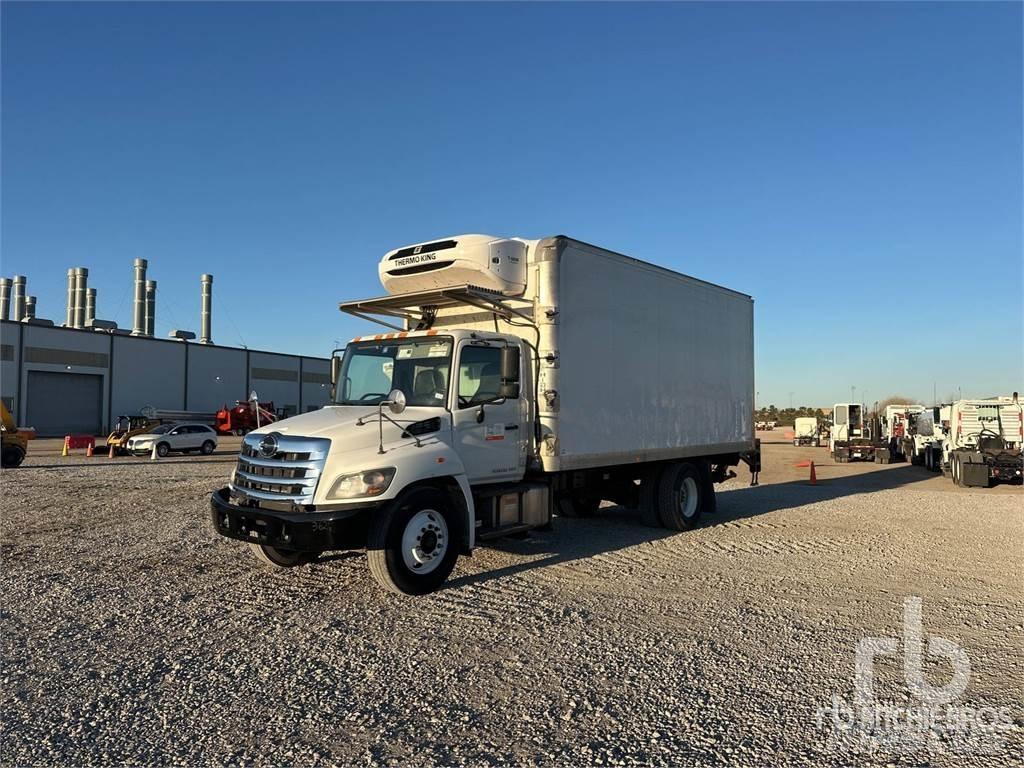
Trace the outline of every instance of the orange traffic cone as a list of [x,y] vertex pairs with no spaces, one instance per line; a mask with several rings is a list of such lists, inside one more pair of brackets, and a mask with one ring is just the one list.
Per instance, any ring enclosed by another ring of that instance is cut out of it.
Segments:
[[113,459],[115,455],[115,450],[113,444],[108,444],[108,457],[109,459]]
[[810,463],[810,485],[816,485],[816,477],[815,466],[813,460]]
[[87,444],[86,457],[92,457],[94,454],[94,444],[95,443],[91,442]]
[[64,457],[68,456],[69,452],[69,436],[65,436],[64,444],[62,450],[62,456]]

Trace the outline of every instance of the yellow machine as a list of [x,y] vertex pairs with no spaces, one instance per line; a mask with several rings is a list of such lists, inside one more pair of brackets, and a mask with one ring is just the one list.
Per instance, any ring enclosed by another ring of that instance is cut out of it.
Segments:
[[113,448],[116,455],[127,453],[126,446],[128,439],[138,434],[143,434],[161,423],[158,419],[149,418],[143,415],[123,415],[118,417],[113,430],[107,438],[107,449]]
[[19,466],[23,461],[27,452],[28,441],[35,437],[35,430],[30,428],[19,429],[10,413],[4,404],[0,400],[0,416],[2,416],[2,431],[0,431],[0,464],[4,468],[11,468]]

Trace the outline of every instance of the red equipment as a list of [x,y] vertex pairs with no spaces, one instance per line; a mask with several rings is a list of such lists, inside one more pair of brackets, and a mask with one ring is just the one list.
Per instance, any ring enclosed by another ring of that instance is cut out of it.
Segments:
[[[277,421],[273,402],[267,402],[258,404],[248,401],[236,401],[236,405],[230,409],[226,406],[217,412],[215,428],[220,435],[243,435],[259,427]],[[257,407],[259,415],[257,424]]]

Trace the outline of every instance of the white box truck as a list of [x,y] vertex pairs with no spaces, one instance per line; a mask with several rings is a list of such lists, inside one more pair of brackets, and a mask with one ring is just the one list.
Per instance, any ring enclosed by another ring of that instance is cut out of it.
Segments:
[[301,564],[320,551],[366,548],[371,574],[391,591],[418,594],[442,585],[459,554],[468,554],[481,540],[549,525],[552,515],[591,515],[604,499],[636,507],[645,523],[686,530],[715,508],[713,484],[728,478],[741,460],[749,465],[755,482],[761,455],[754,436],[753,303],[749,296],[563,236],[532,240],[466,235],[401,247],[385,255],[378,268],[387,296],[341,303],[342,311],[387,326],[391,331],[355,338],[332,362],[333,402],[325,408],[274,423],[247,435],[229,485],[211,496],[212,523],[220,534],[251,543],[259,559],[280,567]]

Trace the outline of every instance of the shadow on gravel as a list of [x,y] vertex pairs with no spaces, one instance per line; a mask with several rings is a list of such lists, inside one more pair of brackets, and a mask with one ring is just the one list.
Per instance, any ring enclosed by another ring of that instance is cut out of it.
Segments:
[[918,466],[903,464],[881,471],[871,471],[860,474],[821,479],[813,486],[806,480],[801,480],[721,491],[717,493],[718,509],[717,514],[705,518],[704,523],[706,527],[812,503],[903,487],[914,483],[928,481],[936,475]]
[[[487,543],[486,547],[525,557],[547,553],[545,557],[499,569],[463,576],[449,582],[444,589],[455,589],[511,576],[535,569],[587,558],[686,533],[647,527],[641,524],[635,512],[619,506],[602,507],[595,517],[583,519],[555,518],[551,531],[535,531],[518,539],[506,538]],[[717,493],[717,512],[702,518],[701,527],[713,527],[734,521],[823,501],[896,488],[931,479],[934,475],[917,466],[903,465],[886,470],[821,480],[813,487],[805,480],[727,490]]]
[[459,577],[448,582],[443,589],[456,589],[507,577],[528,571],[590,557],[677,535],[679,532],[643,526],[635,512],[621,506],[602,507],[593,518],[554,518],[551,530],[531,532],[518,538],[507,538],[486,542],[486,548],[526,557],[543,554],[547,556],[527,562]]

